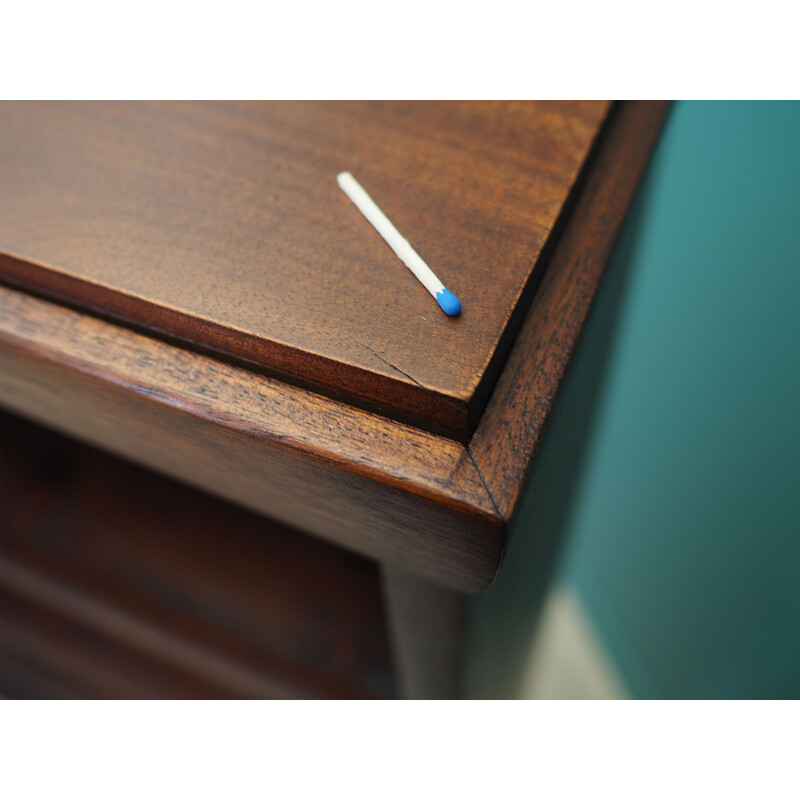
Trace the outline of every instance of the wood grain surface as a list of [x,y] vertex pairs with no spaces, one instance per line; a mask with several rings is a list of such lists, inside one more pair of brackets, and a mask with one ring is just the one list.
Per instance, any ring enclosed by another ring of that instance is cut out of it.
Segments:
[[511,520],[539,450],[568,367],[624,221],[667,116],[669,102],[632,102],[621,104],[610,121],[577,202],[560,237],[542,282],[469,447],[498,511],[505,521]]
[[[4,103],[0,108],[0,266],[4,280],[223,355],[289,381],[420,427],[465,441],[474,428],[538,281],[540,256],[560,217],[609,109],[608,103]],[[457,320],[448,318],[336,186],[335,175],[350,170],[439,276],[462,300],[464,312]]]
[[618,107],[604,130],[559,237],[554,240],[544,279],[469,446],[287,384],[9,288],[1,289],[2,403],[32,418],[74,434],[151,467],[442,586],[465,592],[481,591],[491,583],[502,560],[506,534],[532,466],[565,373],[615,241],[665,117],[667,104],[631,103]]
[[11,410],[326,539],[462,591],[479,591],[494,578],[502,550],[503,528],[468,450],[458,443],[166,343],[8,288],[0,288],[0,399]]

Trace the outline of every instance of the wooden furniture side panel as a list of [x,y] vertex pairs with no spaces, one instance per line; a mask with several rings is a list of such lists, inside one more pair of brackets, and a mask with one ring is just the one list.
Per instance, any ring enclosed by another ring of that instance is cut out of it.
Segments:
[[391,637],[396,671],[402,697],[406,699],[456,699],[460,697],[463,666],[464,627],[466,620],[466,596],[391,567],[383,567],[382,574],[388,624]]
[[179,479],[378,560],[463,591],[479,591],[492,582],[503,548],[503,528],[470,455],[461,445],[236,368],[9,289],[2,289],[2,402],[11,409]]
[[545,275],[480,422],[468,446],[501,516],[507,521],[511,520],[539,449],[566,372],[618,236],[665,121],[669,106],[667,102],[634,102],[621,104],[610,123],[574,208],[557,243]]
[[133,649],[128,648],[5,590],[0,595],[0,640],[0,689],[5,697],[16,699],[231,699],[231,695],[218,685],[145,656]]
[[[30,614],[31,633],[49,639],[45,607],[64,622],[51,627],[76,629],[74,654],[96,664],[99,679],[98,648],[81,648],[91,640],[113,643],[139,654],[138,665],[132,663],[127,673],[133,678],[159,665],[202,680],[225,696],[381,697],[393,695],[378,568],[374,563],[78,441],[6,413],[0,414],[0,582],[10,598],[23,596],[42,613]],[[28,648],[20,636],[16,646],[6,638],[6,624],[15,625],[8,603],[0,604],[3,627],[3,656],[16,654],[19,663],[30,658],[56,676],[60,672],[57,654]],[[98,696],[103,694],[102,682],[87,679],[84,685],[96,684]],[[113,609],[120,624],[100,612]],[[71,651],[69,637],[63,636],[63,651]]]
[[427,433],[138,334],[9,289],[2,291],[2,335],[7,351],[2,377],[3,402],[27,415],[63,429],[184,480],[427,579],[463,591],[479,591],[490,584],[502,558],[504,531],[541,441],[559,387],[615,239],[665,117],[668,104],[624,103],[605,135],[577,203],[556,246],[543,283],[469,447]]

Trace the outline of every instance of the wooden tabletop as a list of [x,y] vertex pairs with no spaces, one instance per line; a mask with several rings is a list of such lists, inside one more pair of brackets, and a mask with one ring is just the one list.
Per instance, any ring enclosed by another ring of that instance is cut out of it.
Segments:
[[[4,407],[426,581],[463,592],[482,591],[494,581],[563,380],[616,240],[667,114],[666,102],[574,105],[143,105],[0,105],[0,278],[0,399]],[[335,174],[348,167],[465,303],[462,318],[448,320],[337,188]],[[476,421],[468,408],[505,339],[506,354],[495,365],[491,393]],[[378,296],[370,280],[382,274]]]
[[[126,323],[417,427],[465,441],[474,430],[540,278],[543,251],[559,223],[608,113],[608,103],[5,103],[0,110],[0,244],[3,276],[8,283]],[[449,319],[344,195],[334,180],[341,170],[350,170],[425,260],[464,303],[461,317]]]

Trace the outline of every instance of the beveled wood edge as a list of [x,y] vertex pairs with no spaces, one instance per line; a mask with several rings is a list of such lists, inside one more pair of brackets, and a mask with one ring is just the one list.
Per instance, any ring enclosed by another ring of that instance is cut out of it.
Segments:
[[587,174],[590,170],[600,143],[604,140],[615,112],[615,103],[608,102],[600,124],[593,136],[584,161],[576,172],[568,193],[557,216],[545,230],[545,239],[537,258],[532,263],[525,283],[520,287],[507,323],[486,362],[469,399],[468,422],[469,437],[463,443],[468,444],[477,429],[491,395],[521,328],[528,316],[549,262],[566,223],[582,190]]
[[[411,515],[398,524],[383,518],[384,529],[375,531],[375,541],[401,537],[401,548],[349,540],[345,532],[309,531],[397,568],[463,592],[483,591],[492,583],[502,561],[506,531],[542,441],[562,381],[615,242],[664,121],[669,103],[623,103],[606,124],[575,204],[554,247],[544,275],[475,432],[467,446],[210,357],[172,345],[78,311],[8,288],[0,288],[3,309],[0,337],[2,347],[29,362],[47,363],[74,371],[94,382],[107,382],[171,414],[192,415],[211,429],[221,426],[269,451],[280,450],[322,465],[326,472],[348,473],[391,489]],[[437,530],[410,529],[414,497],[430,510],[440,506],[453,513]],[[228,497],[269,515],[271,510],[237,497]],[[20,399],[8,405],[24,414],[31,412]],[[71,345],[62,334],[69,328],[79,334]],[[64,419],[50,422],[73,433]],[[193,385],[187,377],[202,378]],[[186,481],[187,473],[173,474]],[[212,492],[216,488],[196,482]]]
[[[0,247],[0,283],[133,329],[345,403],[466,444],[473,435],[504,362],[531,305],[555,239],[569,215],[584,174],[613,113],[613,104],[606,102],[597,127],[592,132],[583,162],[578,166],[556,218],[536,230],[544,239],[541,249],[531,263],[524,283],[520,286],[506,325],[490,350],[476,380],[462,392],[452,392],[418,380],[363,343],[358,343],[372,354],[374,366],[369,369],[250,332],[129,291],[121,290],[98,280],[70,274],[55,265]],[[418,417],[418,408],[423,402],[430,409],[424,418]],[[331,372],[335,373],[335,385],[331,383]]]
[[[493,512],[490,498],[466,450],[456,442],[360,409],[161,341],[7,287],[0,287],[0,306],[3,311],[0,334],[3,347],[20,350],[122,386],[221,425],[229,426],[277,447],[304,454],[446,504]],[[394,448],[385,448],[389,440]]]
[[668,114],[669,102],[634,101],[619,104],[598,148],[576,203],[556,245],[539,288],[468,447],[504,523],[511,521],[542,442],[563,381],[615,244]]
[[[315,392],[372,412],[381,408],[395,419],[412,425],[416,407],[423,401],[431,406],[433,412],[424,429],[465,442],[469,435],[470,397],[458,397],[420,383],[372,351],[377,366],[370,370],[295,347],[291,347],[277,340],[267,339],[125,292],[114,289],[100,282],[72,276],[55,267],[0,248],[0,283],[49,300],[81,310],[152,336]],[[328,385],[326,377],[334,367],[340,387],[335,391]],[[302,363],[306,378],[295,374],[297,363]],[[392,396],[393,407],[387,407],[385,397]],[[152,320],[147,324],[138,321],[146,317]],[[229,344],[234,336],[237,341],[235,346]],[[380,369],[389,369],[391,374],[382,373]]]
[[[0,287],[0,343],[4,355],[0,371],[0,401],[11,409],[223,496],[361,553],[463,591],[479,591],[491,581],[502,550],[502,523],[467,449],[458,443],[167,343],[89,315],[6,287]],[[297,504],[298,523],[291,514],[275,512],[276,488],[240,490],[229,484],[223,492],[208,468],[195,464],[198,436],[220,448],[218,459],[242,470],[241,481],[252,480],[253,468],[290,490],[292,481],[301,481],[297,494],[307,506],[319,500],[318,514]],[[172,438],[169,458],[161,458],[157,448],[141,449],[146,424],[164,426]],[[346,518],[351,511],[357,516],[353,524]],[[381,487],[372,498],[369,487]],[[113,400],[102,397],[115,391]]]

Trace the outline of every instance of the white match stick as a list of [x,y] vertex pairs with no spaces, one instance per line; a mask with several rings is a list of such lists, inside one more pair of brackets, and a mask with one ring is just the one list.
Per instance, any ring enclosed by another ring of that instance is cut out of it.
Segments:
[[336,177],[340,187],[398,256],[437,301],[444,312],[450,316],[457,316],[461,310],[461,303],[455,295],[447,289],[386,216],[362,187],[349,172],[342,172]]

